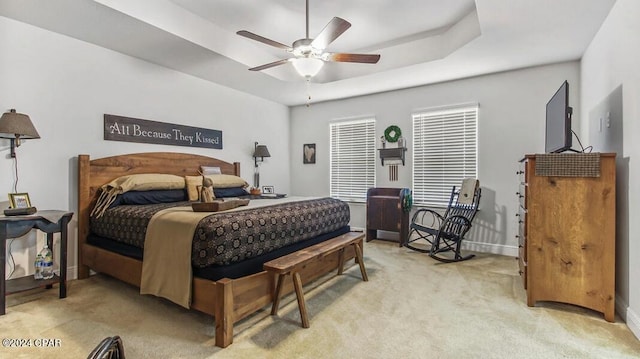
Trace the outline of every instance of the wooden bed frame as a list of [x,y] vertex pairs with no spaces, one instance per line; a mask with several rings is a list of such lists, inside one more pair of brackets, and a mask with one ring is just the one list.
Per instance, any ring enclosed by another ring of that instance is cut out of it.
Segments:
[[[99,190],[101,186],[122,175],[146,173],[167,173],[181,176],[198,174],[200,166],[217,166],[226,174],[240,175],[240,166],[238,162],[231,163],[200,155],[162,152],[121,155],[92,160],[88,155],[78,155],[78,279],[88,278],[90,269],[106,274],[133,285],[140,286],[142,267],[142,261],[114,253],[86,243],[89,232],[89,214],[96,202]],[[191,308],[215,316],[215,344],[219,347],[226,347],[233,342],[233,328],[235,323],[271,303],[274,296],[276,277],[264,271],[255,274],[235,279],[225,278],[215,281],[194,277]],[[310,265],[300,274],[305,284],[337,268],[339,263],[338,252],[322,260]],[[282,289],[286,293],[293,292],[293,285],[289,283]],[[345,259],[355,258],[355,253],[351,250],[345,252]]]

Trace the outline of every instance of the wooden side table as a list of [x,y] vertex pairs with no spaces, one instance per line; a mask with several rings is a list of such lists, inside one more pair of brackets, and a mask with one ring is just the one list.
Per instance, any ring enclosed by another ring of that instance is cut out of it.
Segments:
[[402,209],[402,188],[369,188],[367,192],[366,213],[367,213],[366,224],[366,242],[376,239],[383,239],[377,237],[377,231],[381,230],[397,232],[399,236],[398,242],[399,246],[403,246],[408,237],[409,216],[409,212]]
[[[53,284],[58,283],[60,284],[59,298],[66,298],[67,246],[68,224],[74,213],[70,212],[55,210],[46,210],[44,211],[39,211],[32,215],[20,216],[8,216],[0,215],[0,315],[5,315],[6,295],[44,286],[51,288]],[[23,236],[28,233],[32,229],[39,229],[47,234],[47,245],[53,251],[53,233],[61,233],[60,256],[60,275],[55,275],[50,279],[34,280],[33,275],[9,280],[5,280],[6,243],[8,238],[17,238]]]

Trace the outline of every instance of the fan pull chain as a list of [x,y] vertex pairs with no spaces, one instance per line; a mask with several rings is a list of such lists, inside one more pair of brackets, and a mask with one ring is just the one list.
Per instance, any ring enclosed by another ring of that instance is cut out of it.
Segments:
[[306,107],[310,107],[311,103],[310,85],[310,81],[311,77],[307,76],[306,79],[306,84],[307,100]]

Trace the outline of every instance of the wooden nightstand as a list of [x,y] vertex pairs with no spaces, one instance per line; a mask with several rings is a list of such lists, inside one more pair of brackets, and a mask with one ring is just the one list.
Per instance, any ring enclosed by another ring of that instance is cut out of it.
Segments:
[[[6,295],[44,286],[51,288],[53,284],[60,283],[60,289],[59,298],[66,298],[67,246],[68,224],[73,215],[73,212],[60,211],[56,210],[46,210],[44,211],[39,211],[32,215],[20,216],[8,216],[0,215],[0,315],[5,315]],[[47,234],[47,245],[53,252],[53,233],[61,233],[60,252],[60,274],[46,280],[34,280],[33,275],[9,280],[5,280],[6,243],[8,238],[17,238],[23,236],[28,233],[32,229],[39,229]]]

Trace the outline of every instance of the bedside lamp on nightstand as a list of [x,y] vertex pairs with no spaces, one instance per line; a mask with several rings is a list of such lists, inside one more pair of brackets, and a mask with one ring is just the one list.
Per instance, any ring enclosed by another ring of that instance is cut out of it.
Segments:
[[[0,118],[0,138],[6,138],[10,139],[10,157],[15,159],[16,163],[15,169],[16,169],[14,188],[14,192],[17,192],[18,171],[16,150],[21,144],[21,139],[39,139],[40,136],[33,125],[28,115],[17,113],[15,109],[11,109],[9,112],[5,112]],[[4,211],[5,215],[20,215],[31,214],[35,212],[35,208],[28,205],[27,207],[17,206],[13,206],[14,208]]]
[[254,144],[254,151],[253,155],[255,163],[254,172],[254,188],[259,189],[259,171],[258,158],[260,158],[260,162],[263,162],[264,157],[271,157],[266,145],[259,145],[257,141]]
[[16,159],[16,154],[15,149],[21,145],[20,139],[39,139],[40,137],[27,114],[17,113],[15,109],[11,109],[9,112],[5,112],[0,118],[0,138],[7,138],[11,140],[11,157]]

